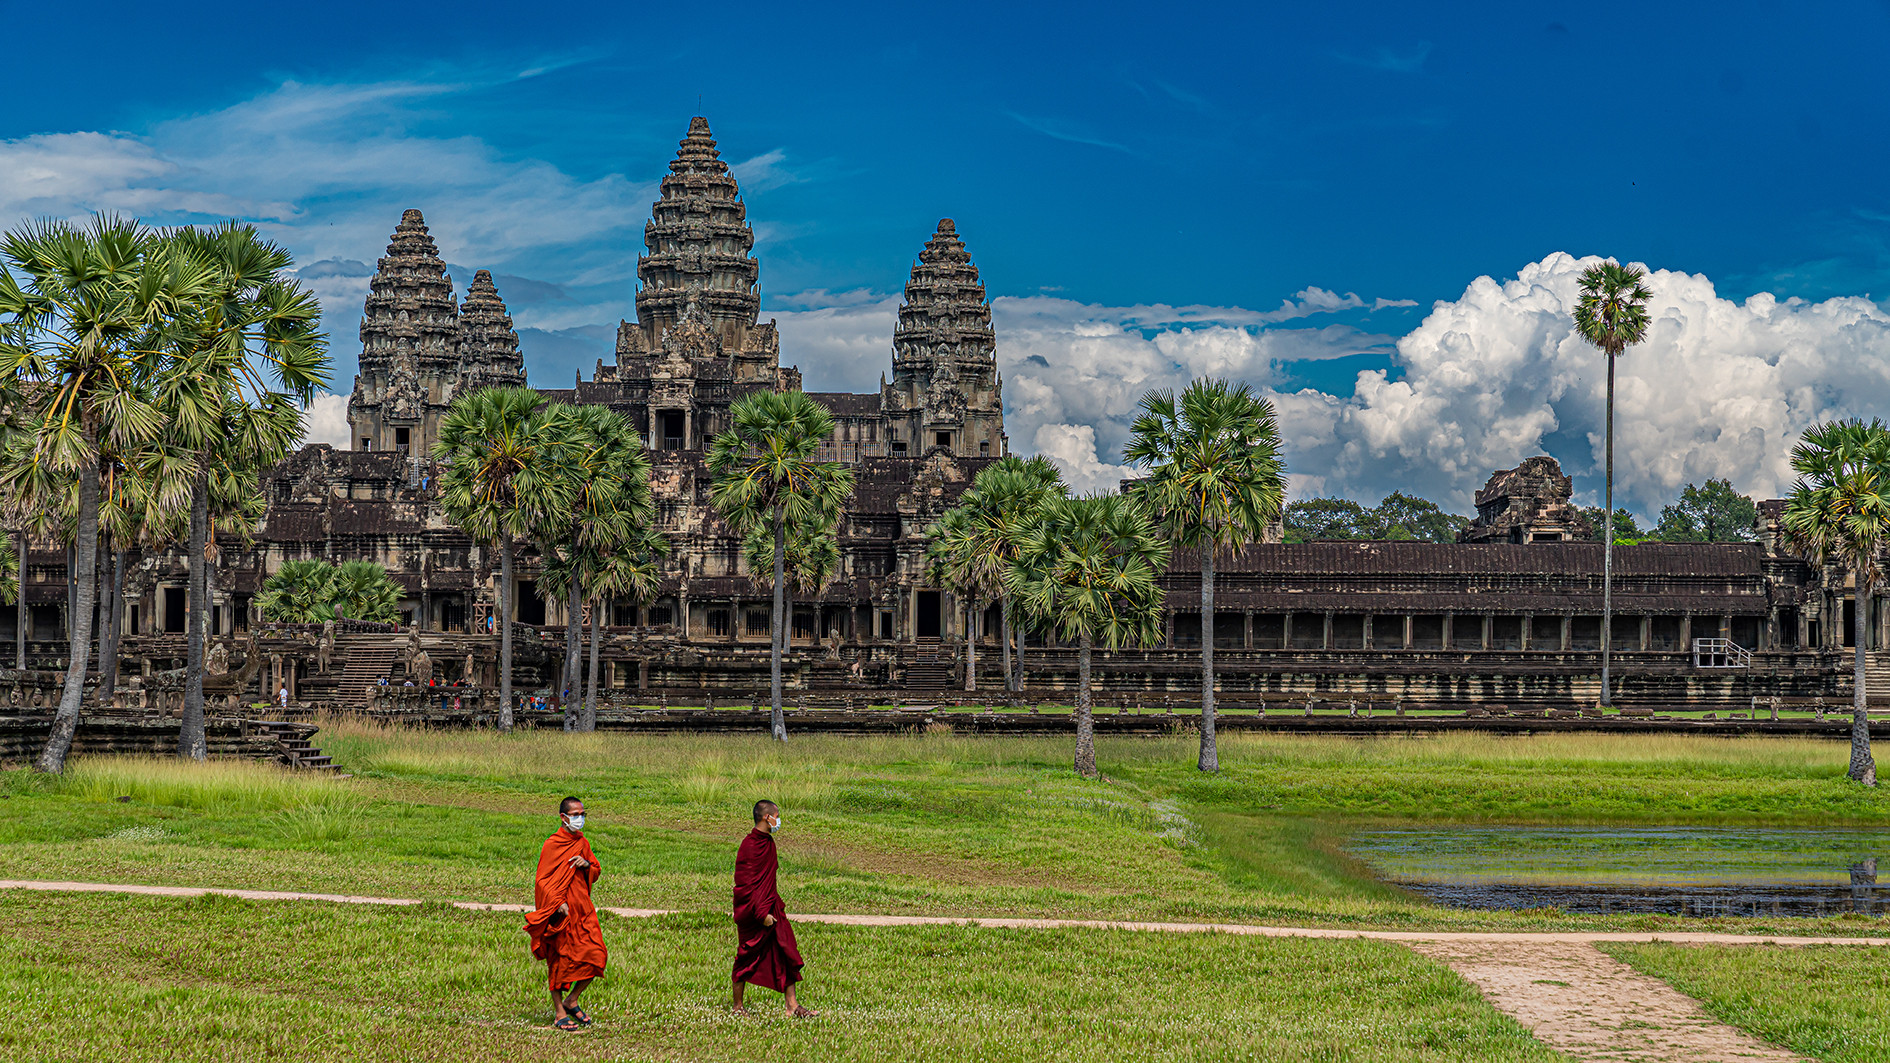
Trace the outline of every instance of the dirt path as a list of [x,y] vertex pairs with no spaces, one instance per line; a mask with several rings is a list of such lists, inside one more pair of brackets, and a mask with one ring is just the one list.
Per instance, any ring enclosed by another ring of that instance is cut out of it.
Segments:
[[[1608,941],[1733,945],[1768,943],[1778,945],[1841,944],[1890,947],[1890,938],[1760,935],[1696,932],[1537,932],[1399,931],[1213,923],[1192,923],[1004,917],[963,917],[792,913],[795,922],[878,927],[945,925],[970,925],[1010,929],[1118,929],[1149,932],[1214,933],[1271,937],[1356,938],[1412,943],[1589,944]],[[304,900],[337,903],[405,906],[426,903],[417,899],[287,891],[29,880],[0,880],[0,889],[69,892],[102,892],[191,898],[213,893],[251,900]],[[526,913],[531,905],[454,901],[455,908]],[[600,909],[629,919],[675,914],[670,910],[608,907]]]
[[1450,941],[1408,942],[1413,950],[1443,962],[1478,987],[1493,1006],[1515,1018],[1543,1043],[1577,1060],[1646,1063],[1711,1063],[1798,1061],[1805,1058],[1769,1045],[1707,1015],[1696,1001],[1583,942]]

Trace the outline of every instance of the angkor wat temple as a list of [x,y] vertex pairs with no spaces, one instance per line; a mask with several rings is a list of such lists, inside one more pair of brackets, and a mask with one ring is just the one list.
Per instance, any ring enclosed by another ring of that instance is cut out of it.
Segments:
[[[289,684],[298,701],[360,706],[377,680],[437,677],[490,685],[495,677],[497,554],[448,523],[433,496],[430,450],[441,416],[456,397],[481,386],[527,381],[517,333],[488,272],[477,272],[460,303],[419,210],[406,210],[373,277],[360,328],[359,372],[349,404],[350,449],[307,445],[266,476],[267,511],[251,546],[227,545],[213,568],[214,689],[233,699]],[[1102,688],[1127,696],[1197,690],[1200,639],[1215,638],[1224,696],[1575,705],[1595,697],[1599,669],[1602,545],[1585,541],[1569,483],[1551,458],[1536,457],[1496,474],[1476,499],[1478,515],[1459,543],[1339,542],[1254,544],[1218,566],[1217,615],[1203,623],[1195,557],[1178,552],[1169,573],[1165,646],[1098,656]],[[610,604],[602,681],[622,699],[748,693],[766,685],[770,590],[745,569],[739,541],[709,507],[705,451],[737,398],[759,390],[799,388],[800,370],[780,363],[776,323],[760,321],[759,268],[745,205],[704,119],[692,119],[646,227],[633,320],[619,325],[613,358],[570,387],[539,389],[547,399],[605,405],[624,414],[648,440],[663,529],[674,550],[654,600]],[[838,421],[826,455],[855,467],[858,488],[839,529],[844,563],[833,585],[793,607],[790,684],[799,691],[963,687],[965,607],[924,578],[925,530],[985,466],[1007,453],[996,337],[980,274],[951,220],[941,221],[917,255],[891,340],[891,372],[873,392],[815,394]],[[1846,581],[1789,555],[1777,536],[1778,503],[1766,503],[1754,543],[1633,545],[1617,549],[1613,649],[1622,705],[1697,701],[1744,708],[1749,696],[1844,694],[1851,599]],[[348,624],[329,643],[318,633],[262,623],[253,603],[268,573],[296,558],[379,561],[406,590],[407,632],[395,635]],[[186,575],[176,551],[139,558],[125,581],[127,675],[152,678],[182,663]],[[518,569],[519,688],[562,689],[564,604],[538,594],[529,550]],[[29,555],[30,655],[48,666],[65,654],[66,557],[50,548]],[[1030,690],[1068,689],[1074,669],[1070,653],[1031,636]],[[981,625],[978,688],[1001,692],[995,604]],[[1871,638],[1882,641],[1884,612],[1873,603]]]

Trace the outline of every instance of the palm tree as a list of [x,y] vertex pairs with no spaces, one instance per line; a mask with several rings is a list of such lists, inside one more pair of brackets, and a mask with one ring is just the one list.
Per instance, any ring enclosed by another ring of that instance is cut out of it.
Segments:
[[1643,340],[1650,325],[1646,305],[1652,294],[1643,283],[1644,271],[1608,260],[1584,270],[1579,281],[1581,294],[1573,314],[1578,334],[1604,352],[1607,358],[1605,456],[1604,535],[1604,607],[1601,632],[1602,664],[1600,706],[1611,705],[1610,665],[1612,634],[1612,564],[1614,523],[1612,501],[1614,454],[1614,404],[1616,359],[1626,348]]
[[386,623],[399,620],[399,603],[404,593],[403,588],[391,578],[384,567],[374,562],[357,560],[344,562],[337,567],[334,585],[334,596],[328,616],[322,616],[321,620],[343,617],[350,619]]
[[479,541],[496,545],[501,558],[497,607],[501,646],[499,727],[503,732],[512,730],[512,630],[511,611],[514,541],[535,534],[544,513],[567,511],[576,501],[573,478],[565,474],[561,460],[565,451],[555,437],[558,426],[536,408],[542,400],[535,390],[516,388],[484,388],[455,400],[441,424],[433,456],[444,465],[438,480],[442,508],[450,520]]
[[[587,584],[605,552],[614,544],[631,537],[654,520],[654,503],[649,481],[650,465],[640,437],[622,416],[604,407],[555,405],[546,412],[566,460],[559,463],[576,501],[568,510],[547,513],[539,531],[546,589],[567,598],[565,684],[575,704],[579,690],[580,622]],[[568,702],[564,715],[566,730],[575,729],[580,716]]]
[[1008,692],[1021,688],[1024,647],[1020,637],[1017,648],[1017,668],[1012,668],[1011,647],[1014,607],[1003,576],[1014,561],[1048,501],[1067,494],[1056,467],[1043,457],[1027,459],[1008,455],[979,472],[952,512],[962,513],[953,523],[928,534],[937,545],[928,544],[928,552],[946,564],[947,571],[934,573],[976,593],[999,597],[1003,666]]
[[713,439],[706,464],[712,476],[711,504],[739,536],[759,523],[767,527],[774,537],[771,678],[772,734],[784,742],[786,735],[781,705],[782,626],[786,581],[784,576],[786,537],[790,525],[826,520],[830,527],[853,488],[854,474],[839,463],[815,460],[816,449],[830,438],[835,424],[829,411],[800,391],[756,393],[731,404],[731,428]]
[[587,566],[592,607],[592,624],[587,688],[580,731],[595,731],[597,690],[599,681],[601,631],[605,609],[619,596],[640,604],[654,595],[662,576],[662,558],[670,551],[667,539],[646,522],[610,545],[609,551],[596,556]]
[[1124,494],[1054,499],[1046,504],[1036,526],[1007,574],[1007,584],[1027,612],[1062,637],[1079,642],[1079,682],[1075,770],[1086,777],[1097,777],[1090,684],[1092,645],[1100,641],[1107,649],[1153,644],[1161,638],[1162,593],[1157,578],[1169,560],[1170,548],[1138,498]]
[[266,577],[255,605],[266,620],[291,623],[319,623],[323,619],[331,619],[337,573],[334,566],[322,559],[288,560],[275,572]]
[[33,424],[32,462],[77,481],[73,613],[64,690],[37,769],[48,772],[61,771],[75,732],[91,652],[92,616],[96,603],[102,443],[154,439],[163,427],[162,414],[149,396],[148,383],[163,340],[158,325],[181,317],[190,300],[202,294],[203,278],[138,223],[100,216],[84,229],[61,222],[37,222],[0,240],[0,375]]
[[[822,513],[805,522],[791,522],[784,537],[782,575],[786,583],[780,599],[784,618],[777,640],[780,652],[785,656],[791,648],[793,604],[797,597],[816,598],[831,584],[840,567],[840,553],[836,531],[838,513]],[[751,577],[759,585],[768,587],[774,549],[772,532],[767,524],[756,523],[743,539],[743,555]]]
[[1201,550],[1201,622],[1202,682],[1199,771],[1218,771],[1214,705],[1215,555],[1261,539],[1268,524],[1279,518],[1285,498],[1281,446],[1272,404],[1254,395],[1247,385],[1203,378],[1194,382],[1177,398],[1165,389],[1145,394],[1125,454],[1127,462],[1150,469],[1150,475],[1135,487],[1178,544]]
[[993,581],[989,558],[978,553],[979,523],[976,516],[961,498],[961,503],[948,510],[927,529],[925,564],[928,580],[948,590],[963,604],[966,623],[966,691],[976,692],[976,646],[979,633],[976,620],[981,614],[983,601],[990,596]]
[[207,280],[167,328],[171,349],[154,388],[167,420],[167,437],[192,452],[195,466],[190,498],[187,552],[189,568],[186,685],[179,755],[201,760],[207,755],[204,722],[205,621],[209,610],[208,560],[214,549],[211,511],[215,494],[241,499],[261,471],[281,460],[303,435],[302,410],[332,375],[324,335],[319,329],[321,309],[315,297],[286,273],[294,264],[289,251],[259,236],[253,226],[230,222],[208,229],[181,229],[166,237]]
[[1792,467],[1798,475],[1783,515],[1783,526],[1798,548],[1820,566],[1835,563],[1849,569],[1855,584],[1853,717],[1849,777],[1874,787],[1876,776],[1868,727],[1866,673],[1868,618],[1873,590],[1883,577],[1877,558],[1890,542],[1890,430],[1880,421],[1849,420],[1818,425],[1807,431],[1793,450]]

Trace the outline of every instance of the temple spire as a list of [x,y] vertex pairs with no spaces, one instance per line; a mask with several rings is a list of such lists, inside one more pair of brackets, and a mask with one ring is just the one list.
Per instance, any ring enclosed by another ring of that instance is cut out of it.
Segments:
[[460,309],[461,393],[486,386],[525,386],[526,372],[514,324],[488,270],[477,270]]

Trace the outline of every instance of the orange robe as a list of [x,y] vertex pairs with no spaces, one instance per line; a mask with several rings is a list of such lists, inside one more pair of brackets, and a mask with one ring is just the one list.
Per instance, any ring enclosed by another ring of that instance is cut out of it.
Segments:
[[[737,853],[732,912],[739,932],[733,973],[734,979],[780,992],[801,979],[802,961],[784,903],[778,893],[776,881],[778,861],[773,837],[757,827],[742,842]],[[776,918],[772,927],[762,921],[770,914]]]
[[[527,915],[525,928],[530,937],[533,956],[548,962],[550,990],[562,990],[573,983],[603,975],[608,957],[590,887],[602,873],[587,839],[562,828],[545,841],[537,868],[535,888],[535,910]],[[590,863],[583,875],[571,868],[570,857],[581,856]],[[567,914],[558,916],[559,905],[568,905]]]

